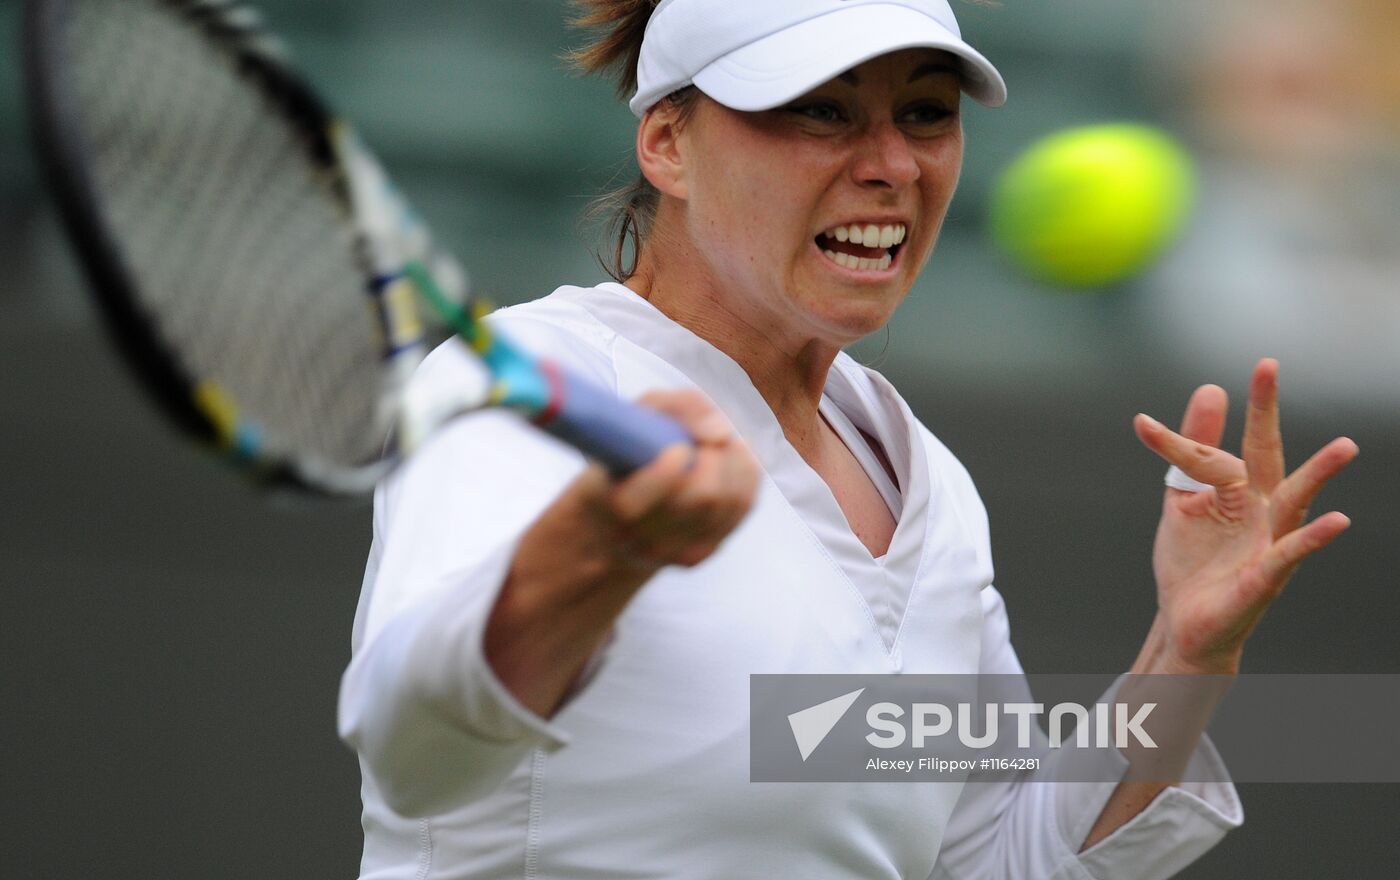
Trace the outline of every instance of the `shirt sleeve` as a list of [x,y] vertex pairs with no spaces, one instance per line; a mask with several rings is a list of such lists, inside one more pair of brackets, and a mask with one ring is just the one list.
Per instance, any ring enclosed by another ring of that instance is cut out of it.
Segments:
[[[976,771],[965,787],[946,828],[942,847],[930,880],[1159,880],[1173,876],[1202,855],[1244,820],[1239,797],[1213,745],[1204,735],[1192,757],[1186,777],[1201,780],[1168,787],[1135,817],[1087,851],[1078,851],[1129,764],[1116,750],[1051,750],[1036,773],[995,781],[978,781]],[[994,587],[982,590],[984,624],[981,673],[1025,677],[1010,641],[1009,624],[1003,600]],[[1115,766],[1093,772],[1070,765],[1072,761],[1111,761]],[[1108,779],[1102,782],[1061,782],[1056,779]],[[1030,702],[1029,686],[1023,687],[1023,700]]]
[[[490,793],[534,748],[557,748],[569,742],[567,732],[522,706],[499,681],[484,658],[482,642],[486,621],[509,572],[522,533],[584,468],[582,456],[504,412],[486,411],[458,419],[441,430],[376,490],[372,544],[354,630],[352,660],[342,680],[339,704],[339,735],[356,749],[386,803],[399,815],[418,816],[441,812]],[[427,361],[414,382],[443,383],[468,380],[460,371],[474,368],[462,354],[440,351]],[[604,659],[602,648],[570,694],[578,694]]]

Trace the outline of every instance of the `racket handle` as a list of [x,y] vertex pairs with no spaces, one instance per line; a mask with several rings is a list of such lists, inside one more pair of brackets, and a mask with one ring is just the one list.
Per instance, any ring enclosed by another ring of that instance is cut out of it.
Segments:
[[605,466],[615,476],[625,476],[654,460],[665,448],[678,443],[690,444],[692,439],[686,430],[673,420],[659,413],[621,400],[613,393],[560,369],[551,363],[541,362],[540,367],[547,375],[553,390],[554,406],[535,422],[546,431],[578,449]]

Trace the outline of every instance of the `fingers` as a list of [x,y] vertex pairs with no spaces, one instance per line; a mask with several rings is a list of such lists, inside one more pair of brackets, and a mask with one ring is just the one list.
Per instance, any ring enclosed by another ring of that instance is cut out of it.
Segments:
[[1264,554],[1260,561],[1260,575],[1264,584],[1268,585],[1274,590],[1281,588],[1298,564],[1306,557],[1325,547],[1350,526],[1351,520],[1343,514],[1335,511],[1319,517],[1306,525],[1287,534],[1275,542]]
[[657,458],[616,485],[610,499],[613,512],[623,522],[629,523],[638,521],[672,495],[687,475],[694,452],[683,445],[675,445],[663,451]]
[[1285,468],[1283,448],[1279,425],[1278,398],[1278,361],[1264,358],[1256,366],[1251,382],[1242,448],[1242,452],[1250,484],[1266,494],[1272,493],[1284,478]]
[[1277,486],[1271,499],[1271,526],[1274,537],[1279,538],[1296,529],[1305,519],[1307,510],[1319,491],[1357,456],[1359,449],[1350,438],[1338,438],[1321,449]]
[[729,419],[706,397],[698,391],[688,389],[676,391],[652,391],[642,396],[639,402],[672,417],[686,429],[698,443],[724,443],[734,435],[734,428]]
[[1218,487],[1244,481],[1246,477],[1245,465],[1240,459],[1210,444],[1191,439],[1175,432],[1145,414],[1135,416],[1134,428],[1142,443],[1169,463],[1175,465],[1195,480]]
[[1204,385],[1197,389],[1189,400],[1179,434],[1193,441],[1219,447],[1223,437],[1228,407],[1228,396],[1224,389],[1216,385]]
[[1243,446],[1243,460],[1218,449],[1225,426],[1228,398],[1223,389],[1213,385],[1199,387],[1189,401],[1179,435],[1142,414],[1134,422],[1140,438],[1148,447],[1195,480],[1219,487],[1244,481],[1265,494],[1271,493],[1284,480],[1284,460],[1278,413],[1278,361],[1263,358],[1256,367],[1251,382]]
[[679,487],[672,504],[679,509],[692,510],[710,514],[707,519],[724,522],[735,508],[746,508],[757,487],[760,470],[752,454],[744,444],[736,442],[731,447],[705,451],[696,465],[694,474]]
[[757,463],[744,445],[737,440],[727,447],[703,447],[679,480],[669,485],[664,493],[647,498],[653,504],[641,514],[622,522],[619,537],[619,552],[647,563],[693,565],[705,560],[739,524],[752,506],[760,472]]
[[690,390],[648,393],[640,402],[673,417],[695,437],[696,446],[676,446],[663,452],[656,460],[613,487],[609,505],[619,527],[617,551],[642,563],[693,565],[708,557],[740,522],[751,507],[761,472],[755,458],[738,436],[728,418],[703,395]]
[[693,565],[708,557],[725,537],[739,525],[752,506],[759,480],[760,468],[746,446],[736,442],[731,448],[703,452],[693,474],[678,490],[667,506],[679,550],[674,561],[680,564]]

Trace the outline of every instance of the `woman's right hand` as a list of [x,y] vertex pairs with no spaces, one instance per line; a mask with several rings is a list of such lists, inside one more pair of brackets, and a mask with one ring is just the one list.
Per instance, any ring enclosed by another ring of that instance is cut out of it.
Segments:
[[660,569],[668,565],[695,566],[710,556],[745,516],[752,504],[759,478],[758,464],[723,413],[696,391],[648,393],[640,402],[677,420],[694,437],[694,446],[671,446],[650,464],[617,482],[599,465],[590,465],[522,536],[509,574],[488,620],[484,640],[485,657],[500,681],[525,707],[545,718],[553,714],[630,599]]

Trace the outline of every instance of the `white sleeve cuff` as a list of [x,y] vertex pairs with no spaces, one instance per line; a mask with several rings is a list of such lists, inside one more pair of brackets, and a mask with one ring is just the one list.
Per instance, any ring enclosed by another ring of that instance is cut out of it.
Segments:
[[[1071,738],[1063,747],[1050,753],[1054,762],[1055,810],[1058,826],[1070,853],[1077,853],[1130,765],[1126,757],[1116,748],[1073,747]],[[1094,708],[1089,720],[1090,730],[1095,729],[1098,714],[1105,711],[1117,687],[1116,683]]]
[[[1078,855],[1078,864],[1095,880],[1160,880],[1174,876],[1218,843],[1227,832],[1243,824],[1243,810],[1239,797],[1213,744],[1204,734],[1185,771],[1187,778],[1205,781],[1185,782],[1164,789],[1147,807],[1103,840]],[[1077,852],[1116,787],[1116,782],[1064,783],[1057,785],[1056,808],[1070,853]],[[1067,757],[1089,760],[1116,760],[1126,772],[1127,762],[1117,750],[1069,750]]]

